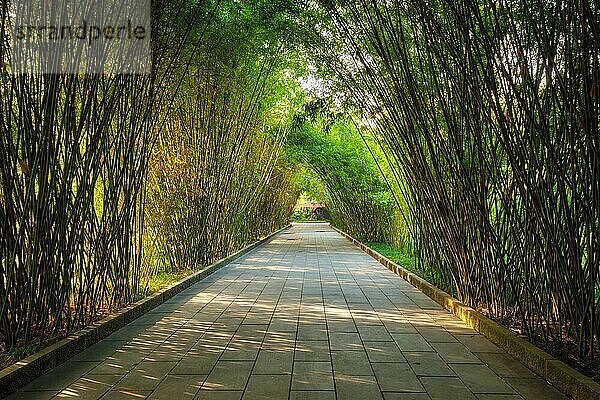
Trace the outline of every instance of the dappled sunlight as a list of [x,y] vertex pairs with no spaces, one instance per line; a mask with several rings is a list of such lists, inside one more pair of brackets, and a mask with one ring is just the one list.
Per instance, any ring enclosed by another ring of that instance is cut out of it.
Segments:
[[[0,150],[0,360],[11,374],[0,378],[0,398],[24,387],[16,398],[136,398],[195,397],[194,384],[233,398],[331,397],[368,399],[397,397],[446,398],[450,387],[462,398],[510,396],[525,398],[501,361],[481,362],[497,350],[472,331],[474,326],[573,398],[600,379],[600,323],[600,252],[599,105],[600,6],[597,1],[416,1],[142,0],[135,6],[80,0],[85,8],[51,1],[5,0],[1,9]],[[591,377],[585,388],[570,383],[571,371],[561,361]],[[425,355],[439,354],[444,368],[424,369]],[[113,29],[129,31],[128,40],[112,40]],[[56,21],[64,22],[60,38],[55,38]],[[459,298],[453,300],[425,280]]]
[[230,343],[226,346],[225,350],[234,352],[237,351],[246,350],[250,348],[257,348],[262,344],[262,339],[248,339],[240,337],[234,337]]
[[202,356],[206,354],[218,354],[222,353],[225,349],[228,343],[228,339],[226,342],[216,342],[208,343],[201,339],[202,344],[197,344],[188,351],[185,356],[187,357]]
[[57,394],[57,398],[87,398],[91,397],[90,394],[92,392],[99,396],[110,389],[113,384],[120,379],[120,375],[114,376],[106,375],[108,376],[94,375],[95,376],[85,377],[80,379],[66,389]]
[[136,398],[141,399],[145,399],[147,395],[147,394],[142,393],[138,393],[134,391],[122,390],[118,390],[117,392],[124,395],[128,396],[129,398],[136,399]]
[[208,329],[211,325],[211,323],[200,321],[189,320],[191,321],[186,322],[183,326],[176,331],[179,336],[180,334],[193,336],[197,334],[198,332],[202,332]]
[[141,377],[147,380],[154,381],[158,381],[162,379],[162,377],[151,375],[144,374],[140,374]]
[[[280,270],[285,266],[281,265],[273,265],[275,266],[271,266],[265,267],[261,266],[261,271],[271,271],[275,272]],[[245,265],[238,267],[241,270],[246,270],[251,271],[256,269],[256,266],[250,265]]]
[[[353,268],[351,261],[334,266],[320,262],[298,274],[296,270],[282,269],[280,261],[271,266],[249,266],[245,261],[222,270],[228,282],[215,281],[187,295],[186,301],[174,302],[170,313],[159,312],[146,320],[150,323],[122,328],[113,338],[128,338],[122,343],[112,339],[116,348],[85,375],[65,386],[56,398],[71,399],[98,398],[108,392],[128,398],[142,398],[151,393],[158,398],[185,396],[191,398],[201,392],[242,393],[249,388],[254,376],[289,376],[281,390],[335,390],[355,388],[357,398],[371,397],[358,390],[381,390],[380,384],[402,392],[404,381],[413,392],[423,390],[419,384],[420,374],[428,374],[429,369],[444,376],[455,375],[448,362],[468,363],[475,366],[484,365],[467,346],[493,351],[489,345],[472,338],[473,332],[464,323],[435,304],[426,304],[416,289],[377,274],[362,264]],[[316,243],[318,250],[326,245]],[[348,246],[340,240],[336,245]]]
[[335,375],[336,384],[340,382],[344,383],[365,384],[372,384],[374,379],[370,376],[363,376],[339,373]]
[[377,314],[373,311],[351,311],[352,316],[354,320],[360,323],[372,323],[377,324],[381,321]]
[[[75,389],[67,389],[57,394],[57,397],[60,398],[74,398],[81,397],[81,396],[77,390]],[[80,388],[81,391],[85,391],[87,389],[85,388]]]
[[207,382],[206,380],[202,386],[202,390],[218,390],[224,386],[223,384],[216,383],[208,381]]
[[328,320],[333,320],[338,319],[342,320],[352,318],[352,314],[350,309],[346,307],[347,308],[341,307],[325,306],[325,312],[327,316]]

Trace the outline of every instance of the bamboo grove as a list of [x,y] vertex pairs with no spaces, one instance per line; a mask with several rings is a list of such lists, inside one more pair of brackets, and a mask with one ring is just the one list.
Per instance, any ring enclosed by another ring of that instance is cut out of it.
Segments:
[[281,161],[280,153],[286,134],[287,103],[276,113],[277,103],[285,102],[283,64],[286,53],[277,39],[285,27],[285,11],[275,12],[256,3],[181,0],[152,3],[153,20],[152,71],[148,74],[12,74],[9,69],[10,41],[6,33],[10,30],[11,18],[7,2],[2,2],[0,108],[0,344],[5,348],[45,342],[79,329],[110,311],[128,304],[145,293],[147,280],[159,272],[195,271],[288,223],[297,192],[292,184],[290,167]]
[[326,51],[320,56],[334,71],[363,117],[363,130],[374,134],[387,156],[396,181],[395,192],[407,201],[407,216],[422,271],[437,277],[437,285],[451,288],[460,299],[509,324],[533,341],[564,358],[574,355],[583,363],[593,362],[599,348],[600,304],[598,300],[600,253],[600,150],[598,85],[600,81],[600,11],[596,2],[578,1],[461,1],[431,0],[374,2],[361,0],[352,2],[323,2],[338,34],[321,36],[338,54]]
[[340,115],[328,111],[328,105],[321,100],[306,103],[301,113],[296,115],[291,135],[288,139],[287,146],[298,162],[305,163],[316,173],[326,190],[324,195],[331,223],[344,231],[351,232],[358,239],[366,242],[373,241],[381,241],[399,245],[398,232],[399,226],[396,222],[398,214],[392,195],[378,169],[375,161],[369,152],[365,151],[365,146],[352,121]]
[[[581,1],[482,0],[348,1],[338,0],[153,0],[152,70],[150,74],[12,74],[8,68],[10,16],[6,0],[2,5],[0,96],[0,339],[8,348],[67,334],[147,293],[149,280],[163,272],[185,275],[288,223],[296,200],[316,179],[332,223],[364,240],[394,245],[416,259],[415,269],[433,283],[512,328],[539,346],[587,371],[597,370],[600,322],[600,149],[598,85],[600,81],[600,12],[598,2]],[[300,84],[307,76],[317,82],[315,92]]]

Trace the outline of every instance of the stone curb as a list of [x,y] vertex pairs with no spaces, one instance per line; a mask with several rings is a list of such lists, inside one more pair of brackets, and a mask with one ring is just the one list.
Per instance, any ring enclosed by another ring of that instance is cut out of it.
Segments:
[[382,264],[458,317],[469,326],[515,358],[566,395],[575,400],[600,400],[600,385],[527,341],[517,336],[511,331],[449,295],[418,276],[355,239],[346,233],[333,226],[335,230]]
[[54,344],[0,371],[0,398],[4,398],[87,348],[103,339],[174,296],[215,272],[226,265],[264,243],[292,225],[288,225],[232,254],[197,272],[95,323],[88,327],[76,332]]

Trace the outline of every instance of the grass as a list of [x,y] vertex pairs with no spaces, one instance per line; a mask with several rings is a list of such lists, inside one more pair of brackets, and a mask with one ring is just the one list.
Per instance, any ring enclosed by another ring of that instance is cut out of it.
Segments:
[[19,346],[4,351],[0,351],[0,370],[1,370],[31,355],[35,353],[41,346],[34,344],[27,344],[29,345]]
[[381,254],[387,258],[409,270],[414,273],[418,272],[415,265],[415,257],[406,253],[400,249],[389,244],[380,242],[367,242],[366,245]]
[[136,297],[135,301],[141,300],[145,297],[154,293],[171,285],[172,284],[177,282],[197,271],[191,270],[185,270],[177,273],[161,272],[152,276],[145,282],[144,289]]
[[377,242],[368,242],[366,245],[392,261],[401,266],[432,284],[438,287],[453,296],[456,296],[456,290],[450,285],[446,285],[437,271],[430,269],[425,269],[417,268],[415,257],[396,247],[387,243]]
[[164,288],[188,276],[195,271],[188,270],[177,273],[172,273],[162,272],[155,275],[151,277],[147,283],[148,290],[147,294],[151,294]]

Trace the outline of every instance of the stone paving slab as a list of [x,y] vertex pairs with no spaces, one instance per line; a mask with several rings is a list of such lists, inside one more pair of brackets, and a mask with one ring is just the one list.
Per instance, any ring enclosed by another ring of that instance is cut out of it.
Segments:
[[12,395],[8,399],[103,399],[218,399],[311,399],[386,399],[442,399],[551,400],[565,397],[513,358],[471,329],[419,291],[378,263],[325,224],[296,224],[273,239],[181,293]]

